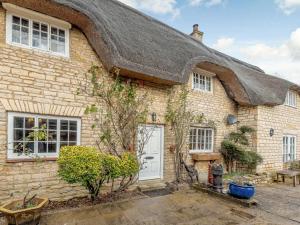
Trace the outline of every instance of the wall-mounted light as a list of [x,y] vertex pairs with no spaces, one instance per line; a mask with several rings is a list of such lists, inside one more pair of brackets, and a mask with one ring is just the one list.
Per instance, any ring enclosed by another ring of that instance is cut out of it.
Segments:
[[157,115],[154,111],[151,115],[152,121],[153,123],[156,122],[157,118]]
[[272,127],[269,132],[271,138],[273,136],[275,131],[274,130]]

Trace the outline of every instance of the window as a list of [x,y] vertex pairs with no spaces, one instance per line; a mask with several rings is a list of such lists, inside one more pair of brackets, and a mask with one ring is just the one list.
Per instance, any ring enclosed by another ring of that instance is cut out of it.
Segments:
[[296,136],[290,135],[285,135],[283,138],[283,162],[285,162],[292,161],[296,159]]
[[209,128],[199,128],[193,127],[195,128],[191,128],[190,133],[189,148],[191,151],[204,152],[213,152],[213,129]]
[[39,50],[48,52],[57,55],[68,57],[69,55],[69,30],[72,26],[66,22],[29,10],[14,6],[13,4],[4,3],[4,8],[6,8],[8,12],[7,15],[7,31],[6,35],[7,43],[27,48],[37,49]]
[[201,75],[197,73],[193,73],[193,89],[198,90],[209,92],[213,91],[212,90],[212,77]]
[[285,104],[285,105],[293,107],[296,107],[296,104],[297,96],[295,92],[289,90],[286,97]]
[[[56,117],[25,114],[13,113],[9,113],[8,118],[8,158],[26,158],[34,156],[51,157],[58,157],[59,149],[63,146],[79,145],[80,135],[80,120],[73,118]],[[34,131],[44,131],[46,138],[38,139],[40,137],[34,137],[37,135],[33,135]]]

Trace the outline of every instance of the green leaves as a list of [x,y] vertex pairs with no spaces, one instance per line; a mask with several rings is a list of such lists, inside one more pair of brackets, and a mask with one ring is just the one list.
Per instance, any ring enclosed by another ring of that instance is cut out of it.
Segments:
[[250,170],[255,169],[258,164],[262,162],[262,157],[257,153],[253,151],[245,149],[249,145],[249,141],[247,135],[247,134],[251,134],[255,130],[253,128],[246,126],[242,126],[238,128],[238,132],[234,132],[230,133],[228,139],[224,140],[222,143],[221,153],[223,157],[225,163],[227,167],[228,172],[232,172],[234,162],[239,162],[244,165],[246,165]]
[[60,177],[64,180],[69,183],[78,183],[88,189],[93,198],[97,197],[100,189],[105,181],[113,180],[119,178],[126,178],[131,176],[135,176],[139,170],[139,165],[136,156],[130,153],[125,153],[120,157],[114,156],[110,154],[100,152],[93,147],[77,146],[66,146],[61,148],[59,157],[58,162],[59,168],[58,173]]

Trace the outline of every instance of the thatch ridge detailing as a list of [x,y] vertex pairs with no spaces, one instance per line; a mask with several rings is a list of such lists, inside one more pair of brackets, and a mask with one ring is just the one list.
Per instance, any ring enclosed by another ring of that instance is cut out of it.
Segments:
[[109,72],[114,68],[120,68],[121,74],[154,82],[172,85],[187,82],[192,71],[196,66],[205,67],[206,70],[216,73],[217,77],[221,80],[227,93],[233,100],[242,105],[278,105],[283,103],[289,87],[299,91],[299,86],[279,78],[267,75],[259,68],[231,57],[208,47],[193,38],[162,23],[153,18],[114,0],[19,0],[0,0],[0,2],[7,2],[67,21],[80,28],[84,33],[105,67]]

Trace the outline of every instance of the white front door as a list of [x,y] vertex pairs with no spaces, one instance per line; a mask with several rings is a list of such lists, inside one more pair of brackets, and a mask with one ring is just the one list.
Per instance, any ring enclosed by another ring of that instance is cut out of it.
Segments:
[[[148,125],[142,129],[146,129],[149,135],[148,141],[146,143],[143,150],[144,154],[141,156],[142,168],[140,171],[139,176],[139,180],[143,180],[158,179],[162,178],[163,174],[163,153],[164,127],[162,126],[152,125]],[[139,138],[141,138],[140,136],[139,134]]]

